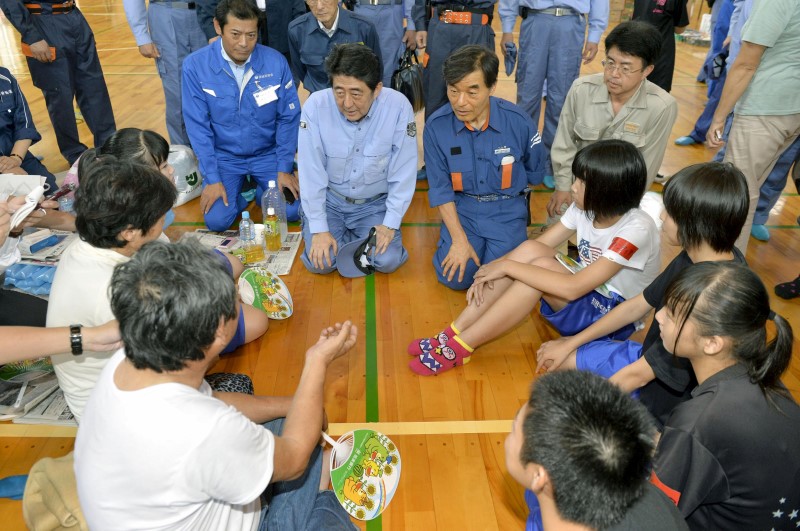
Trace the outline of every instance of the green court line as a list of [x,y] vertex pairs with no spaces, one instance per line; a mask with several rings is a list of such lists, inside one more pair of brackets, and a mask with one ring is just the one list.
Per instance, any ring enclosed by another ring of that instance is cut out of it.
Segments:
[[[376,322],[375,275],[368,275],[365,280],[365,318],[366,368],[366,422],[379,422],[378,388],[377,345]],[[367,522],[366,527],[367,531],[382,531],[382,517],[378,517]]]
[[170,225],[173,226],[197,226],[201,227],[205,226],[205,222],[174,222]]

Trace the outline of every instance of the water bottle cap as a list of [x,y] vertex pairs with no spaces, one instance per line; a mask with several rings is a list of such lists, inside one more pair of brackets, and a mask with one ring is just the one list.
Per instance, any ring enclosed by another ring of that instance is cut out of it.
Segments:
[[275,209],[271,207],[270,206],[267,210],[267,215],[270,216],[275,215]]
[[243,211],[242,214],[242,219],[250,219],[250,215],[249,211]]
[[268,188],[275,188],[276,186],[276,182],[274,180],[270,180],[268,183]]

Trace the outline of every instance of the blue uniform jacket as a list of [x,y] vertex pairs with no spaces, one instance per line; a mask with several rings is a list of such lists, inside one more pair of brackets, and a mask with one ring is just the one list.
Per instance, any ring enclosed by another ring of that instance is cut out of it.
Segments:
[[[465,123],[457,119],[449,103],[439,109],[427,120],[423,137],[424,154],[429,186],[428,194],[430,206],[434,207],[454,201],[459,178],[463,192],[476,195],[489,195],[493,194],[518,195],[529,185],[539,184],[543,180],[545,152],[538,132],[531,118],[515,105],[503,99],[491,97],[488,124],[480,131],[471,131]],[[503,172],[511,172],[510,181],[504,187]]]
[[[289,66],[282,54],[268,47],[256,45],[249,60],[252,75],[246,75],[241,94],[230,67],[221,54],[221,40],[190,55],[183,62],[182,105],[186,128],[206,183],[213,184],[221,181],[220,173],[225,170],[226,161],[246,161],[266,157],[275,158],[278,172],[291,173],[293,166],[300,116],[300,105]],[[262,106],[258,105],[254,95],[261,91],[274,92]]]
[[0,67],[0,155],[7,156],[11,153],[14,143],[20,140],[31,139],[33,144],[37,143],[41,137],[34,125],[28,104],[15,78],[6,68]]
[[330,39],[321,29],[317,20],[311,12],[292,21],[289,26],[289,46],[292,63],[291,67],[296,79],[303,82],[304,87],[312,93],[329,87],[329,80],[324,65],[325,59],[334,45],[345,43],[361,43],[371,48],[377,55],[380,63],[383,64],[377,32],[373,24],[367,18],[339,7],[338,27]]

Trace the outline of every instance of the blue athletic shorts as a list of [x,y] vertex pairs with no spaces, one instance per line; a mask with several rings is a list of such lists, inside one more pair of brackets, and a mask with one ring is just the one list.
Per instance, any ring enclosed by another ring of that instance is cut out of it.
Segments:
[[[615,307],[626,300],[618,294],[611,291],[610,299],[593,290],[585,295],[569,303],[556,313],[543,298],[540,302],[540,312],[559,332],[563,336],[573,336],[585,329],[602,317]],[[611,334],[607,338],[621,341],[627,339],[635,330],[634,325],[630,324]]]
[[604,340],[600,339],[583,345],[577,349],[576,360],[577,369],[594,373],[606,378],[610,377],[621,369],[638,360],[642,353],[642,344],[629,340],[624,341]]

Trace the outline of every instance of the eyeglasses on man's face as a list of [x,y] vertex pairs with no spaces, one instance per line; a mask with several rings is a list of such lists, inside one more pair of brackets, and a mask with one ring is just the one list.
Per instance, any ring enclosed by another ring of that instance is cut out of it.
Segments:
[[627,64],[617,65],[617,63],[612,60],[602,60],[601,63],[606,71],[611,72],[616,71],[623,75],[629,75],[643,70],[644,67],[636,69],[632,69],[631,65]]

